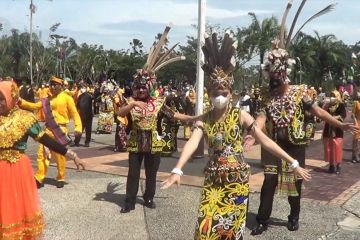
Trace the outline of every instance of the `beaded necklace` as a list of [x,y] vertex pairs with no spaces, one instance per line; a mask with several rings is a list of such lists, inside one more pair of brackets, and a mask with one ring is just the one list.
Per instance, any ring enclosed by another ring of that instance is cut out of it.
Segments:
[[289,87],[285,94],[281,96],[277,96],[273,98],[272,99],[270,103],[269,108],[270,115],[276,127],[280,128],[287,127],[290,123],[294,116],[295,110],[297,105],[297,101],[295,99],[297,88],[293,86],[289,86]]

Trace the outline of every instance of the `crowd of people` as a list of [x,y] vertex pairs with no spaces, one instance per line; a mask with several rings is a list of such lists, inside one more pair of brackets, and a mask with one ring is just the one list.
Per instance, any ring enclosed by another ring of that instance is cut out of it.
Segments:
[[[184,126],[184,138],[188,140],[176,165],[162,185],[163,190],[180,181],[183,167],[195,151],[203,136],[207,142],[209,159],[204,170],[205,179],[199,206],[194,239],[243,239],[248,209],[250,166],[242,154],[256,141],[262,145],[261,156],[265,176],[260,196],[260,204],[256,218],[257,224],[250,234],[259,235],[268,229],[276,189],[287,195],[290,206],[287,227],[289,231],[299,230],[300,207],[302,182],[312,179],[305,167],[305,150],[314,134],[316,122],[324,120],[323,140],[325,153],[324,160],[329,161],[329,172],[339,174],[341,170],[343,135],[346,130],[357,133],[360,116],[360,103],[355,101],[353,113],[354,123],[345,123],[346,107],[340,92],[336,90],[331,92],[329,98],[305,85],[291,85],[289,76],[292,60],[279,39],[273,41],[272,48],[264,58],[264,71],[269,83],[262,87],[252,87],[249,91],[233,89],[235,64],[236,41],[232,33],[226,32],[219,47],[216,33],[206,39],[203,49],[205,56],[203,68],[209,79],[204,95],[204,114],[195,116],[196,92],[191,84],[172,82],[164,87],[157,80],[156,71],[170,63],[183,59],[173,54],[156,50],[163,49],[170,27],[167,27],[159,40],[154,45],[143,68],[134,73],[132,85],[120,85],[104,74],[94,83],[89,80],[80,80],[74,84],[55,76],[35,90],[25,84],[19,89],[12,78],[4,78],[0,83],[0,235],[4,239],[33,238],[42,233],[44,222],[36,189],[43,187],[50,158],[55,157],[58,173],[56,179],[58,188],[64,188],[66,168],[66,158],[74,160],[76,165],[85,169],[85,164],[70,147],[80,147],[81,134],[85,131],[85,147],[89,147],[92,139],[92,124],[94,115],[98,116],[96,134],[111,134],[115,124],[114,152],[129,152],[129,163],[125,202],[120,212],[125,215],[135,209],[142,162],[145,166],[146,181],[144,196],[144,206],[151,209],[156,208],[154,200],[156,188],[156,178],[162,156],[168,156],[177,151],[177,137],[180,124]],[[37,157],[37,172],[33,174],[30,160],[25,154],[28,135],[39,142]],[[354,138],[354,163],[359,162],[358,133]],[[74,139],[70,139],[68,126],[71,118],[74,122]],[[42,128],[39,122],[45,123]]]

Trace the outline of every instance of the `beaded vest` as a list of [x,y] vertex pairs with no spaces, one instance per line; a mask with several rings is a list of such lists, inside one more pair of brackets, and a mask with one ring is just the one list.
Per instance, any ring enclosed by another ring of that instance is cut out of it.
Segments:
[[310,143],[306,135],[305,109],[303,101],[303,97],[307,95],[307,87],[304,85],[290,85],[288,91],[284,96],[280,97],[264,98],[266,106],[265,109],[268,121],[267,120],[266,129],[271,138],[276,141],[280,141],[292,145],[304,145]]
[[[154,99],[150,99],[147,101],[147,105],[146,109],[141,109],[135,106],[130,112],[132,123],[132,127],[129,138],[127,144],[127,148],[129,152],[138,152],[139,148],[138,135],[145,131],[151,132],[150,137],[151,138],[150,143],[151,152],[153,153],[157,152],[161,152],[164,145],[165,145],[165,141],[159,137],[156,129],[157,127],[157,122],[158,114],[165,102],[165,98],[158,98]],[[128,102],[130,103],[135,100],[131,97]]]
[[218,184],[220,185],[225,183],[240,182],[242,183],[247,182],[250,174],[250,166],[245,162],[242,153],[243,153],[242,142],[243,144],[242,127],[240,123],[241,113],[240,108],[233,107],[229,108],[224,120],[216,122],[212,121],[210,116],[211,112],[206,115],[206,119],[204,123],[204,132],[206,136],[209,148],[209,154],[210,158],[205,169],[205,181],[209,181],[213,184]]

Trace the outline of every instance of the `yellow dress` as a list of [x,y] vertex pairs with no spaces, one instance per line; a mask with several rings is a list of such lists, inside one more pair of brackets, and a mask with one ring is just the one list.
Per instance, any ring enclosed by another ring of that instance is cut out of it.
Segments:
[[238,108],[230,108],[226,116],[224,121],[212,122],[209,113],[205,119],[204,132],[208,142],[209,148],[209,160],[205,168],[205,180],[202,192],[198,215],[194,239],[198,240],[207,239],[242,239],[244,234],[246,219],[249,190],[249,186],[248,182],[250,174],[250,166],[244,161],[242,153],[242,127],[240,123],[241,110]]

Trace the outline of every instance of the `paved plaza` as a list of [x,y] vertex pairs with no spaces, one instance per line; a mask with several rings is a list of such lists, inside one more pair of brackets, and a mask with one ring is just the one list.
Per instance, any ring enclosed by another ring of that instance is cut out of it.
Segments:
[[[62,189],[57,189],[53,179],[56,175],[56,169],[53,165],[49,171],[48,177],[44,188],[40,189],[41,201],[46,220],[46,229],[44,239],[114,239],[173,239],[185,240],[192,239],[195,225],[197,206],[199,201],[202,182],[202,170],[206,161],[206,150],[203,158],[195,159],[188,163],[184,169],[183,185],[179,188],[175,187],[165,190],[158,189],[155,199],[157,209],[147,209],[142,206],[142,197],[145,182],[141,181],[135,210],[127,214],[119,214],[125,195],[126,176],[128,164],[127,159],[128,153],[113,153],[114,133],[109,135],[97,135],[93,134],[90,148],[80,147],[75,149],[79,156],[87,162],[87,171],[78,172],[72,169],[73,163],[69,162],[66,180],[68,184]],[[249,235],[250,230],[255,223],[255,217],[259,203],[259,194],[263,178],[260,160],[260,151],[259,146],[255,146],[245,155],[252,168],[252,175],[250,183],[251,190],[246,239],[360,239],[360,164],[354,164],[350,162],[351,135],[345,135],[343,171],[340,175],[331,175],[326,172],[328,166],[322,159],[323,153],[320,129],[315,136],[315,140],[307,149],[307,168],[311,170],[312,180],[304,185],[300,229],[296,232],[289,232],[286,227],[289,206],[286,197],[277,195],[275,201],[270,229],[261,235],[254,237]],[[161,164],[158,176],[159,182],[166,177],[177,161],[179,153],[176,153],[171,157],[162,158]],[[35,161],[37,144],[30,140],[28,154]],[[185,140],[179,140],[179,152],[181,152]],[[96,117],[93,130],[96,130]],[[180,130],[179,137],[183,136]]]

